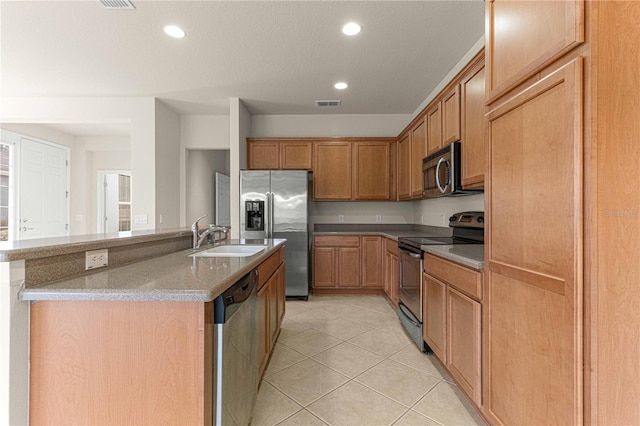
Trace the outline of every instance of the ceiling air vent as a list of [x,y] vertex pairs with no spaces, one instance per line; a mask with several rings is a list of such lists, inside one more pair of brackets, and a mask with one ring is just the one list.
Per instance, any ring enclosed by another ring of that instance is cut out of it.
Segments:
[[134,5],[128,0],[99,0],[103,8],[113,10],[131,9],[135,9]]
[[341,105],[341,101],[339,100],[316,100],[315,103],[317,107],[340,107]]

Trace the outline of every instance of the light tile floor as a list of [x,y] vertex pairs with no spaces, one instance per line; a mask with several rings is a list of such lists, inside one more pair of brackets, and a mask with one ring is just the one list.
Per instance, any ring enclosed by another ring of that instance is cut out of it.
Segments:
[[382,296],[313,296],[307,301],[286,301],[286,314],[278,340],[262,382],[253,416],[252,426],[291,425],[349,425],[484,425],[483,421],[446,372],[432,356],[421,353],[403,330],[393,306]]

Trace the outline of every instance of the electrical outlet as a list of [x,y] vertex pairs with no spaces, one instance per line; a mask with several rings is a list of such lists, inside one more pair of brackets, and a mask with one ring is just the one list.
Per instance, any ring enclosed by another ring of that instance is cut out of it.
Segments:
[[448,219],[445,214],[441,214],[441,220],[443,225],[448,225],[449,223]]
[[423,224],[424,224],[424,216],[422,213],[420,216],[420,223]]
[[376,215],[376,223],[381,223],[381,215],[377,214],[379,215]]
[[344,221],[344,215],[338,215],[338,221],[341,223],[345,222]]
[[108,249],[100,249],[102,250],[85,251],[85,270],[89,270],[97,268],[104,267],[108,266]]

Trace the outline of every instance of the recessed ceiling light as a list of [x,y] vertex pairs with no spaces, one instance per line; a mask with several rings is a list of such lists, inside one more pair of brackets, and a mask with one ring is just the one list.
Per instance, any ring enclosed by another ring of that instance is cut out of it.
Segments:
[[347,88],[348,86],[349,85],[345,82],[338,82],[334,84],[334,87],[339,90],[343,90]]
[[179,27],[175,25],[165,25],[163,29],[166,34],[172,37],[177,38],[182,38],[185,36],[185,32]]
[[361,30],[361,26],[354,22],[349,22],[342,27],[342,30],[344,34],[350,36],[357,35]]

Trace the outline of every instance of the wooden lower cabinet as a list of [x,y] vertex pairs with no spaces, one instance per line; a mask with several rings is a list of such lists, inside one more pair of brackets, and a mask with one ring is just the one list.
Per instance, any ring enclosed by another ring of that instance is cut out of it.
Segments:
[[313,289],[316,294],[341,293],[383,294],[382,258],[382,237],[376,236],[343,235],[345,236],[314,236],[313,241]]
[[[212,302],[158,302],[69,300],[65,301],[39,301],[30,306],[30,336],[29,419],[32,424],[213,424],[214,394],[214,310]],[[260,359],[250,361],[258,364],[260,375],[264,371],[284,309],[284,249],[280,249],[258,266],[258,279],[262,286],[257,292],[256,309],[257,321],[256,354]],[[270,315],[275,305],[275,319]]]
[[257,293],[257,315],[258,327],[256,335],[256,344],[258,357],[259,375],[261,377],[266,367],[269,356],[270,344],[271,336],[269,331],[270,317],[270,291],[271,287],[268,285],[264,285]]
[[436,356],[445,364],[447,360],[446,356],[447,332],[446,312],[447,304],[447,285],[427,274],[423,274],[423,337],[425,341],[433,351]]
[[448,326],[447,341],[447,368],[460,386],[479,408],[481,404],[481,304],[449,286],[447,290],[447,322]]
[[480,286],[482,282],[482,273],[430,254],[425,254],[424,264],[425,270],[423,277],[423,338],[444,365],[460,387],[475,404],[478,408],[482,408],[482,310]]
[[277,339],[284,314],[285,306],[285,292],[284,253],[278,252],[272,256],[263,263],[264,269],[258,268],[259,275],[260,287],[258,291],[258,308],[257,317],[258,321],[257,348],[259,356],[259,377],[261,377],[268,363],[270,355],[275,345]]
[[383,260],[382,265],[383,286],[385,293],[391,302],[397,307],[398,303],[399,281],[399,264],[397,242],[393,240],[384,238]]
[[362,236],[361,241],[362,287],[380,288],[383,288],[382,277],[382,237],[376,236]]

